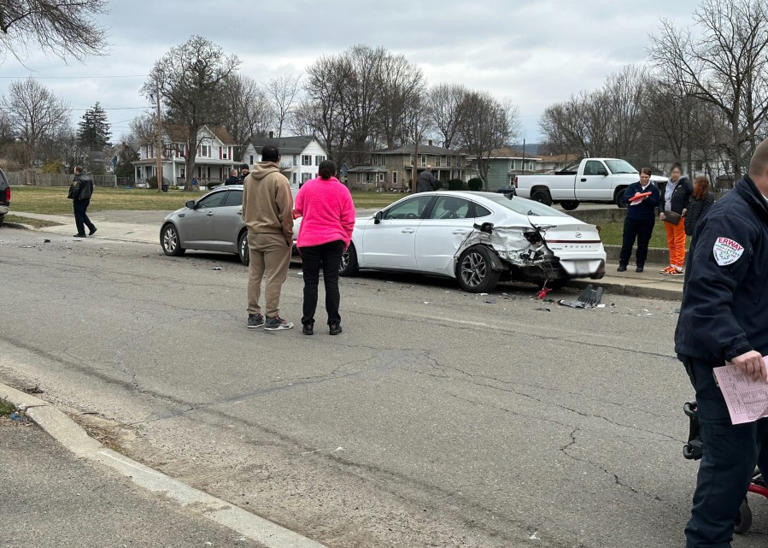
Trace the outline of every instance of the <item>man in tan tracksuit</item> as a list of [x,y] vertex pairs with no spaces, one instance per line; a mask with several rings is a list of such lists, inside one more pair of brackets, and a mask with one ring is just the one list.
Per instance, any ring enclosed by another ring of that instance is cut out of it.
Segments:
[[[261,152],[262,161],[255,165],[243,183],[242,217],[248,228],[248,238],[250,259],[249,266],[248,299],[248,329],[262,327],[266,330],[276,330],[291,329],[293,324],[279,317],[279,303],[281,288],[287,277],[293,241],[293,201],[288,179],[280,173],[279,164],[280,157],[278,149],[273,146],[264,146]],[[266,302],[266,320],[261,313],[259,302],[262,278],[266,278],[265,296]]]

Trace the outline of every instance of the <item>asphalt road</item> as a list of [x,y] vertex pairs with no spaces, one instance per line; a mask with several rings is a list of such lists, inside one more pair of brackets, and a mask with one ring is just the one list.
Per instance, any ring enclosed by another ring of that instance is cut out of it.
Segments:
[[260,546],[231,531],[132,485],[127,479],[118,477],[75,457],[34,424],[20,425],[0,416],[0,519],[0,546],[7,548],[39,547],[74,548],[103,546],[120,547],[156,546],[185,548],[190,547],[253,547]]
[[[508,286],[487,297],[462,293],[451,282],[408,276],[367,275],[342,281],[344,335],[303,337],[299,331],[268,333],[245,329],[246,270],[233,257],[199,254],[174,259],[162,256],[157,246],[73,240],[17,230],[0,231],[2,314],[0,333],[0,379],[20,387],[38,383],[52,402],[102,418],[101,427],[125,453],[189,483],[331,546],[507,546],[664,547],[681,545],[697,466],[681,458],[688,427],[681,406],[692,392],[671,348],[677,303],[605,296],[605,309],[575,310],[533,300],[534,288]],[[755,526],[751,534],[736,540],[735,547],[764,546],[768,529],[768,503],[754,499]],[[302,282],[298,270],[292,270],[284,290],[283,316],[299,320]]]

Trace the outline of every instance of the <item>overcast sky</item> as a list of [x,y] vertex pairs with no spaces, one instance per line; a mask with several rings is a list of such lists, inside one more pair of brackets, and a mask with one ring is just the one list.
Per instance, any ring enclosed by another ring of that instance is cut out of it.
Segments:
[[532,142],[539,141],[538,120],[545,107],[580,90],[598,88],[607,76],[620,70],[625,64],[646,62],[648,46],[663,17],[687,26],[699,0],[660,1],[598,0],[488,0],[477,2],[458,0],[423,1],[415,0],[364,1],[314,0],[253,1],[211,0],[111,0],[108,13],[98,18],[108,32],[109,48],[104,56],[65,62],[51,54],[43,55],[34,47],[24,54],[24,64],[9,56],[0,61],[0,93],[4,94],[9,83],[19,77],[34,76],[69,103],[75,123],[86,108],[98,101],[107,109],[115,139],[127,130],[129,122],[147,103],[138,91],[155,61],[170,48],[198,32],[242,59],[241,72],[263,82],[281,73],[301,74],[318,55],[335,53],[357,43],[383,47],[404,55],[422,69],[430,84],[456,82],[491,92],[500,99],[509,99],[520,108],[521,136]]

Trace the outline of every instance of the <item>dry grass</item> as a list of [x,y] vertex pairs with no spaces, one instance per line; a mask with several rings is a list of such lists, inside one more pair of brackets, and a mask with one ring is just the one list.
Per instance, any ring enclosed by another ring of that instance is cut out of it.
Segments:
[[13,215],[14,214],[7,214],[4,220],[8,223],[18,223],[27,225],[36,228],[40,228],[52,226],[59,226],[62,224],[56,222]]

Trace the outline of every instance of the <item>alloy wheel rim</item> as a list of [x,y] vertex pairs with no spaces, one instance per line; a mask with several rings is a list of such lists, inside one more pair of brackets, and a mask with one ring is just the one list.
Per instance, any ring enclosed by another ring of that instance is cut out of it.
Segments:
[[469,287],[476,287],[482,283],[487,276],[487,264],[484,257],[478,252],[474,251],[465,256],[465,257],[461,264],[461,274],[463,282]]
[[347,268],[349,264],[350,257],[350,253],[348,249],[344,251],[341,257],[340,267],[340,271],[345,271]]
[[241,237],[240,250],[240,255],[242,259],[246,258],[246,254],[248,249],[247,238],[243,237],[242,239]]
[[164,243],[164,247],[170,252],[175,251],[177,243],[175,231],[172,227],[168,227],[165,232],[163,241]]

